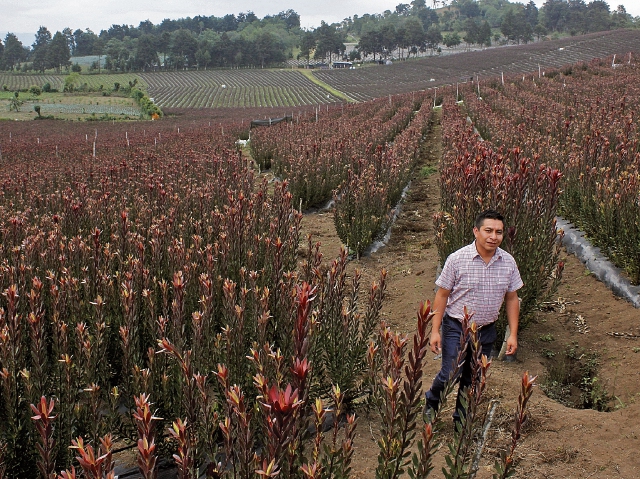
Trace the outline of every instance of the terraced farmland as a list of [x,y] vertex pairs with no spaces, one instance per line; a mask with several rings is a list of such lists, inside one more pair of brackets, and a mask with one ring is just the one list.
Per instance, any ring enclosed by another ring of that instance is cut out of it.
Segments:
[[34,85],[42,87],[45,83],[49,83],[52,88],[61,90],[64,84],[64,77],[60,75],[46,74],[41,75],[29,74],[18,74],[14,73],[0,72],[0,88],[5,86],[10,90],[21,90],[28,89]]
[[537,72],[539,64],[542,69],[559,67],[571,63],[605,57],[617,53],[620,61],[630,52],[640,52],[640,30],[618,30],[525,45],[493,48],[482,51],[468,52],[403,62],[397,62],[392,65],[377,66],[350,70],[321,70],[313,72],[317,78],[334,88],[359,101],[363,101],[388,95],[420,90],[454,82],[468,80],[472,75],[495,76],[502,72],[511,73]]
[[148,93],[161,108],[208,108],[231,107],[281,107],[336,102],[340,100],[312,82],[299,72],[284,70],[277,71],[267,70],[212,70],[214,71],[168,72],[144,73],[140,75],[148,87]]
[[[0,72],[0,87],[6,85],[9,90],[22,90],[27,89],[34,85],[42,87],[45,83],[49,83],[53,89],[57,89],[62,91],[66,75],[44,74],[16,74]],[[76,86],[81,86],[86,83],[89,88],[97,90],[102,85],[104,89],[109,90],[113,89],[114,83],[118,83],[123,86],[137,79],[137,86],[144,88],[145,84],[140,75],[128,73],[121,74],[89,74],[81,75]]]
[[79,85],[86,83],[90,89],[99,89],[101,85],[104,89],[111,90],[116,82],[123,86],[128,85],[130,81],[132,83],[137,80],[136,87],[145,89],[145,85],[144,81],[139,74],[129,73],[105,74],[101,74],[80,75]]

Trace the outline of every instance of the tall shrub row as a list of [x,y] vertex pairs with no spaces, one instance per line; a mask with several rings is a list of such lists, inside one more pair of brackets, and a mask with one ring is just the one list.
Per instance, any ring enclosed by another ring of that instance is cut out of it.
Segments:
[[253,130],[251,138],[252,155],[262,168],[272,168],[276,176],[288,180],[296,204],[301,202],[303,208],[318,206],[330,200],[334,191],[346,178],[350,167],[374,154],[377,146],[390,142],[409,124],[415,104],[419,105],[422,97],[415,98],[410,95],[400,95],[390,100],[382,99],[358,105],[349,105],[320,115],[317,122],[314,116],[300,123]]
[[507,78],[504,85],[494,80],[481,86],[482,102],[473,94],[465,94],[465,105],[483,135],[487,134],[495,144],[509,146],[519,145],[528,156],[539,156],[540,160],[563,171],[563,194],[560,199],[560,211],[566,218],[580,226],[597,245],[617,264],[628,272],[633,282],[640,283],[640,202],[640,149],[636,111],[639,105],[638,67],[632,63],[617,64],[612,69],[612,58],[569,66],[548,72],[544,77],[533,79]]
[[392,144],[378,145],[374,152],[370,152],[356,164],[349,168],[347,177],[334,192],[335,206],[334,219],[337,233],[344,242],[359,255],[368,249],[372,242],[378,238],[389,226],[393,207],[399,202],[403,190],[409,182],[412,170],[421,153],[421,148],[424,136],[430,128],[433,112],[429,102],[425,101],[408,126],[396,136]]
[[334,198],[336,210],[336,229],[343,242],[358,254],[364,252],[388,223],[390,207],[398,202],[403,187],[407,184],[410,170],[418,153],[422,136],[428,127],[430,112],[428,101],[412,121],[413,110],[423,104],[424,95],[403,95],[390,100],[382,99],[334,111],[326,116],[299,124],[255,131],[252,135],[251,147],[255,159],[263,166],[272,167],[276,175],[289,181],[294,198],[303,208],[320,205]]
[[560,171],[538,162],[536,158],[527,158],[519,148],[497,148],[487,141],[483,141],[466,120],[460,106],[450,103],[445,103],[443,117],[443,139],[444,151],[441,167],[441,210],[435,215],[436,237],[441,264],[450,253],[473,240],[472,230],[475,218],[480,212],[490,207],[502,211],[508,228],[503,246],[514,255],[525,285],[519,293],[521,300],[522,327],[527,325],[527,315],[540,300],[553,291],[559,280],[563,266],[559,259],[559,238],[555,220],[560,192]]

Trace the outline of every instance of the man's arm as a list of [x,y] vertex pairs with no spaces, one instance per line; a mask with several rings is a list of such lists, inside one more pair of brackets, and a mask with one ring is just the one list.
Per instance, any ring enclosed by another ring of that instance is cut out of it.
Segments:
[[440,352],[442,344],[440,329],[442,322],[443,315],[447,305],[447,301],[450,294],[450,290],[439,288],[436,293],[433,306],[434,315],[431,322],[432,326],[430,339],[431,351],[436,354]]
[[507,346],[506,355],[514,355],[518,346],[517,340],[519,317],[519,312],[520,306],[517,291],[507,292],[505,296],[505,307],[510,334],[507,340]]

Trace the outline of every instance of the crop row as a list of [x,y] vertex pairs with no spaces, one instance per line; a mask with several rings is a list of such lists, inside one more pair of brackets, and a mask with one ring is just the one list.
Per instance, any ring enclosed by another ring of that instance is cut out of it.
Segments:
[[43,104],[40,105],[43,114],[52,113],[77,113],[122,115],[139,116],[140,112],[139,108],[113,105],[90,105],[68,104]]
[[[0,87],[6,85],[9,90],[25,90],[35,85],[41,87],[47,83],[54,89],[62,91],[65,81],[66,75],[41,74],[13,74],[0,72]],[[97,74],[95,75],[81,75],[76,82],[76,87],[82,87],[85,83],[88,88],[95,90],[103,89],[110,90],[114,88],[114,84],[118,83],[123,87],[133,83],[136,80],[139,87],[145,87],[144,83],[139,75],[133,74]]]
[[559,168],[565,176],[561,201],[561,211],[564,216],[584,229],[592,240],[621,267],[626,269],[635,283],[640,282],[640,210],[638,200],[640,196],[640,142],[636,112],[640,104],[640,90],[638,86],[640,70],[631,57],[621,55],[616,57],[615,69],[612,57],[599,61],[566,66],[558,70],[548,71],[544,77],[526,80],[507,78],[504,85],[496,80],[481,86],[482,102],[478,101],[474,94],[465,93],[465,101],[481,132],[499,144],[507,145],[520,144],[527,154],[539,156],[541,161]]
[[146,73],[141,76],[149,87],[148,93],[160,107],[176,108],[256,107],[292,106],[324,103],[337,101],[337,99],[296,71],[228,70],[213,70],[209,71],[171,72]]
[[12,74],[4,72],[0,72],[0,87],[4,88],[5,84],[9,90],[26,90],[35,85],[41,87],[48,82],[54,89],[62,90],[64,80],[63,76],[47,74],[42,75],[28,74]]
[[430,88],[438,85],[464,82],[477,75],[482,77],[498,75],[502,72],[520,73],[538,72],[538,66],[545,70],[580,61],[588,61],[595,58],[600,58],[617,53],[621,56],[640,51],[640,33],[636,30],[619,30],[586,35],[581,37],[534,43],[527,45],[500,47],[479,51],[432,57],[412,61],[396,62],[392,65],[386,65],[347,70],[340,69],[315,71],[314,75],[327,84],[351,97],[361,101],[379,97]]
[[[292,123],[252,132],[251,147],[254,159],[264,168],[272,168],[276,175],[289,181],[294,200],[304,208],[322,205],[334,197],[336,205],[336,228],[341,239],[360,255],[385,227],[389,210],[398,200],[419,151],[419,145],[430,118],[431,106],[430,101],[425,101],[426,93],[406,95],[333,109],[331,113],[296,124]],[[414,127],[406,130],[410,123]]]

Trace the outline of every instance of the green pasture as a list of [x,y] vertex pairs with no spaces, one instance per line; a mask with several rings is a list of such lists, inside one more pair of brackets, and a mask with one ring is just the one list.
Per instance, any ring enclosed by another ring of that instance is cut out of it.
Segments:
[[104,96],[99,93],[71,94],[59,93],[43,93],[37,96],[24,92],[19,93],[19,99],[22,103],[17,111],[10,111],[11,101],[14,97],[14,92],[6,91],[0,91],[0,119],[7,120],[28,120],[33,119],[38,115],[33,108],[37,105],[41,106],[41,116],[52,116],[58,119],[82,120],[99,118],[137,118],[140,113],[140,109],[133,98],[121,96]]

